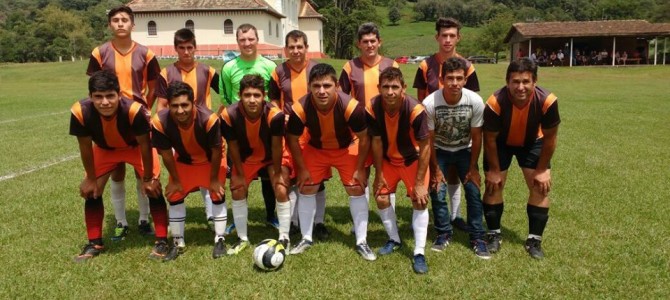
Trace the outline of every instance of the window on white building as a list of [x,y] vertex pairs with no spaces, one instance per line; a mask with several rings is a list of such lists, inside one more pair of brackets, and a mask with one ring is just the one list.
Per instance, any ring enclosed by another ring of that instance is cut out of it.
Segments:
[[228,19],[227,18],[224,22],[224,34],[233,34],[233,24],[232,20]]
[[156,36],[157,34],[157,26],[155,21],[149,21],[148,24],[148,35],[151,36]]
[[187,20],[185,24],[185,28],[186,28],[192,31],[193,33],[194,31],[194,22],[191,20]]

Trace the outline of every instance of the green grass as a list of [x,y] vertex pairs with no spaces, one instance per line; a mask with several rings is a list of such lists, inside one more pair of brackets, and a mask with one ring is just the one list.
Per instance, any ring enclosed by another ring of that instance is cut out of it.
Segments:
[[[86,240],[82,201],[77,191],[83,172],[78,157],[40,170],[0,182],[0,220],[0,261],[6,271],[0,272],[0,298],[84,298],[93,295],[104,298],[317,298],[416,299],[437,298],[627,298],[660,299],[669,298],[670,273],[667,200],[670,133],[666,118],[670,115],[667,87],[669,67],[614,68],[542,68],[539,74],[539,84],[553,91],[559,98],[561,117],[558,148],[552,162],[554,185],[550,218],[545,234],[545,261],[532,261],[521,248],[528,230],[525,209],[526,189],[518,169],[512,169],[506,191],[506,211],[502,221],[505,241],[501,252],[488,261],[477,259],[467,245],[467,234],[456,232],[455,242],[443,253],[426,252],[430,270],[427,276],[415,276],[411,271],[410,258],[414,240],[410,231],[411,207],[405,199],[398,201],[399,220],[404,247],[397,253],[371,263],[361,260],[353,250],[348,202],[337,180],[328,181],[328,202],[326,222],[333,236],[328,242],[318,243],[304,255],[289,257],[282,271],[266,274],[253,269],[249,250],[237,257],[211,260],[212,236],[206,228],[201,200],[197,194],[187,198],[186,253],[173,263],[159,263],[146,259],[152,243],[132,232],[126,242],[112,243],[108,238],[113,231],[113,218],[107,190],[105,229],[107,252],[83,266],[71,262]],[[0,152],[0,177],[19,172],[77,153],[76,140],[67,134],[69,122],[68,110],[72,103],[86,95],[85,62],[67,63],[4,65],[0,68]],[[250,239],[255,242],[275,236],[276,232],[264,225],[264,210],[257,182],[250,193]],[[504,84],[505,65],[476,65],[484,98]],[[383,244],[387,237],[371,204],[368,241],[375,250]],[[138,216],[132,180],[128,180],[128,218],[133,224]],[[411,87],[417,65],[403,65],[402,69]],[[327,60],[339,70],[345,61]],[[430,228],[429,244],[435,232]]]

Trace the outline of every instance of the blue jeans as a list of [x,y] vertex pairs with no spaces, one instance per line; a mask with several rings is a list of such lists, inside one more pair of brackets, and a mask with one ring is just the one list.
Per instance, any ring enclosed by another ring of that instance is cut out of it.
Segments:
[[[473,182],[467,182],[463,186],[467,203],[467,223],[470,228],[470,240],[480,239],[484,238],[485,231],[483,227],[483,204],[479,188]],[[452,227],[450,223],[450,215],[446,197],[448,193],[446,184],[441,183],[438,187],[438,191],[430,191],[431,202],[434,218],[435,227],[438,234],[452,233]],[[453,166],[457,169],[460,180],[464,182],[469,168],[471,156],[470,148],[452,152],[435,149],[438,166],[444,175],[447,176],[449,167]]]

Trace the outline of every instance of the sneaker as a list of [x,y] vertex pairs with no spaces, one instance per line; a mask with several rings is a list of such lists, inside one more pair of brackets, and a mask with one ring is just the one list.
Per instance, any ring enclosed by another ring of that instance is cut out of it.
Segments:
[[488,233],[486,237],[487,245],[488,249],[490,253],[497,253],[500,249],[502,242],[502,235],[499,233]]
[[471,241],[471,242],[475,255],[480,258],[485,259],[490,259],[491,255],[488,249],[487,245],[485,241],[480,239],[478,239]]
[[374,253],[368,245],[367,243],[362,243],[357,245],[356,246],[356,251],[360,254],[362,258],[369,261],[373,261],[377,259]]
[[544,258],[544,254],[541,247],[541,242],[543,241],[534,238],[530,238],[526,240],[525,247],[526,251],[529,253],[532,258],[538,259],[542,259]]
[[326,240],[328,239],[330,234],[328,230],[325,225],[326,224],[320,223],[319,223],[314,226],[314,236],[319,240]]
[[146,236],[153,236],[156,234],[155,233],[150,223],[146,220],[141,220],[138,226],[138,231],[141,235]]
[[213,250],[212,255],[213,259],[217,259],[227,254],[227,250],[223,238],[219,238],[215,244]]
[[228,249],[227,252],[228,255],[236,255],[238,254],[245,249],[250,245],[250,242],[247,240],[239,240],[231,247],[233,248]]
[[81,263],[86,261],[94,257],[99,255],[104,249],[104,245],[98,245],[90,242],[84,246],[80,254],[74,258],[74,262]]
[[289,233],[289,235],[297,235],[301,233],[301,231],[299,227],[293,223],[291,223]]
[[279,229],[279,222],[277,218],[275,217],[274,217],[271,219],[266,220],[267,224],[271,226],[276,229]]
[[154,246],[151,253],[149,254],[149,258],[154,259],[161,260],[165,258],[170,250],[168,245],[166,241],[164,240],[160,240],[155,242]]
[[470,227],[469,226],[464,219],[460,217],[456,217],[455,219],[451,221],[451,225],[456,228],[464,232],[468,232],[470,231]]
[[298,244],[293,247],[292,248],[289,252],[290,255],[295,255],[300,254],[304,252],[311,247],[312,247],[313,243],[314,242],[304,239],[302,239]]
[[185,252],[185,247],[177,246],[178,245],[173,245],[165,256],[163,260],[166,261],[171,261],[176,260],[178,256],[179,256]]
[[117,242],[124,240],[128,234],[128,226],[125,226],[121,224],[123,223],[118,223],[115,229],[115,231],[114,235],[111,239],[112,241]]
[[428,268],[426,263],[425,256],[421,254],[418,254],[413,256],[413,269],[415,273],[420,274],[424,274],[428,272]]
[[279,242],[278,243],[282,245],[285,251],[286,255],[290,254],[289,253],[290,244],[290,240],[288,239],[281,239],[277,241]]
[[378,250],[378,254],[381,255],[387,255],[401,248],[402,244],[393,240],[388,240],[385,245]]
[[448,233],[444,233],[446,234],[442,234],[438,235],[434,243],[431,247],[431,250],[438,252],[443,252],[450,243],[452,239],[452,235]]
[[228,235],[232,234],[235,230],[236,228],[235,223],[231,223],[231,224],[227,226],[224,232],[224,235]]

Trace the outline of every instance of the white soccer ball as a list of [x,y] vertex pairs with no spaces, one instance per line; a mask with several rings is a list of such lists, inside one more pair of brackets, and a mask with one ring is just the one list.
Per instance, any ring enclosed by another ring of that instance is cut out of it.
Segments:
[[252,257],[255,265],[259,268],[266,271],[273,271],[279,269],[283,264],[285,259],[286,253],[284,246],[274,239],[266,239],[257,244],[257,245],[253,252]]

